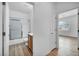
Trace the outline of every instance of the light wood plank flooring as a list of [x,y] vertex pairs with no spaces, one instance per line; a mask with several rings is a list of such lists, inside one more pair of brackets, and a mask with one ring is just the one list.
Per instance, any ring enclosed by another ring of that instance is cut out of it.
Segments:
[[[52,50],[50,53],[49,52],[47,56],[78,56],[78,52],[79,52],[77,48],[78,46],[77,45],[78,41],[77,43],[77,38],[67,37],[59,36],[59,49],[56,49]],[[12,56],[31,56],[30,52],[28,48],[29,47],[27,47],[23,44],[16,44],[18,45],[13,45],[9,47],[9,53],[10,51],[9,55]]]
[[48,55],[49,56],[78,56],[78,51],[79,53],[78,48],[78,42],[77,38],[67,37],[59,36],[59,49],[55,49],[51,51]]
[[22,43],[23,44],[18,44],[9,46],[9,55],[12,56],[31,56],[31,54],[28,48],[29,47],[27,47]]
[[58,54],[58,49],[56,48],[54,49],[49,53],[48,54],[47,56],[57,56]]

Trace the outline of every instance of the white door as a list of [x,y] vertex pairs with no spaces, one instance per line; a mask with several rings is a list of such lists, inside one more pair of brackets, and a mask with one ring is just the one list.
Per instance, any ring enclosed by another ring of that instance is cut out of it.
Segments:
[[2,3],[0,1],[0,57],[2,54]]

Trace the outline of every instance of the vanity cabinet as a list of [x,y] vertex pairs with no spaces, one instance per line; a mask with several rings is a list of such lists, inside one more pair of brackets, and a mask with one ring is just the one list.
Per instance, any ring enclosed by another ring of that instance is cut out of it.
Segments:
[[33,36],[29,34],[28,35],[28,46],[31,53],[33,56]]

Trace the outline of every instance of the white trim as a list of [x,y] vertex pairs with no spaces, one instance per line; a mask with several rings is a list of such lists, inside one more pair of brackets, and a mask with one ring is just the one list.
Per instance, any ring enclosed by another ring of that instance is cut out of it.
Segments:
[[6,4],[4,7],[5,7],[4,14],[4,31],[6,34],[4,37],[4,56],[9,56],[9,7],[7,1]]

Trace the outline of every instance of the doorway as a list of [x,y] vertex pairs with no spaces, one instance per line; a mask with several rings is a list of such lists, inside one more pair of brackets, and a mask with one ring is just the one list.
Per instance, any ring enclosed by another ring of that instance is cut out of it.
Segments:
[[32,37],[31,39],[28,37],[33,36],[29,34],[32,33],[31,28],[31,23],[33,19],[32,16],[33,18],[33,5],[30,4],[25,2],[8,2],[9,8],[9,56],[32,56],[33,55],[32,50],[29,46],[31,44],[32,47]]
[[78,9],[74,9],[67,11],[59,14],[58,17],[58,39],[59,43],[58,41],[59,44],[58,55],[63,56],[78,56],[78,41],[77,43],[78,39],[78,17],[77,19],[78,16],[77,11],[78,13]]

